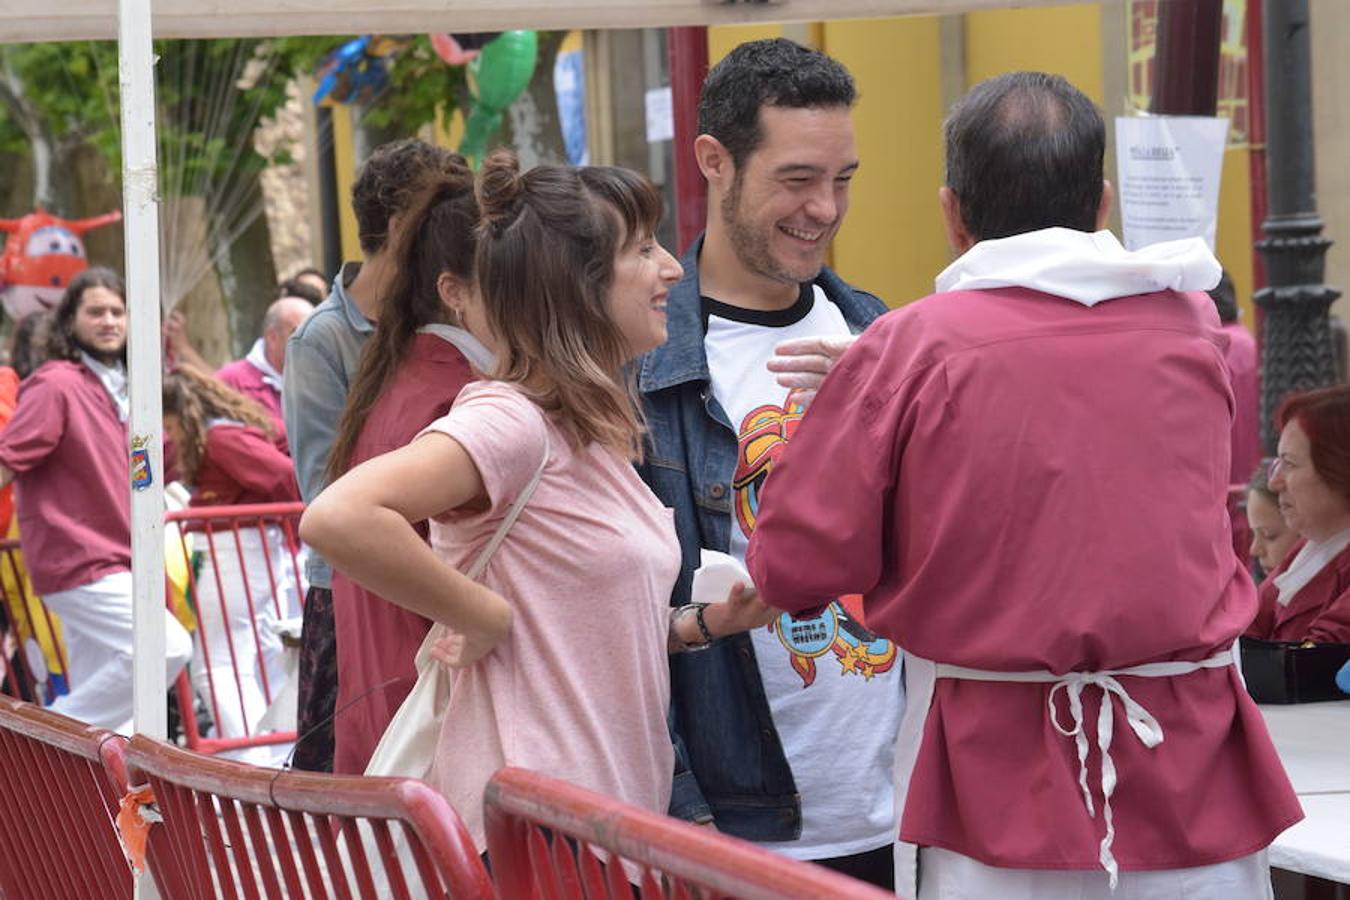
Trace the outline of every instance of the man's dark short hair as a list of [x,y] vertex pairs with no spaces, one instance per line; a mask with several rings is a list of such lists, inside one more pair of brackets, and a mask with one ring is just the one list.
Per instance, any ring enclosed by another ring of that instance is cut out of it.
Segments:
[[1093,102],[1061,76],[1035,72],[1015,72],[994,77],[975,86],[955,107],[945,123],[947,185],[958,197],[963,224],[977,241],[1000,238],[1055,226],[1094,232],[1103,189],[1104,122]]
[[726,148],[738,170],[762,140],[759,111],[763,105],[790,108],[852,107],[858,93],[853,78],[841,63],[821,52],[782,38],[761,40],[740,44],[710,70],[703,84],[698,109],[698,131],[716,138]]
[[275,299],[280,299],[290,296],[298,297],[316,305],[324,301],[324,296],[310,284],[299,280],[299,277],[303,272],[291,278],[281,282],[278,286]]
[[1221,322],[1227,324],[1238,321],[1239,316],[1239,310],[1236,298],[1235,284],[1225,268],[1218,284],[1208,292],[1214,303]]

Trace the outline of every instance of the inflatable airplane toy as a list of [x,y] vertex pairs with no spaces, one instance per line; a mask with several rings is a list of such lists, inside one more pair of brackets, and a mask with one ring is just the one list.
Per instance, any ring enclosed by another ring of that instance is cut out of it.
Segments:
[[15,321],[32,312],[52,308],[59,300],[70,280],[88,266],[81,235],[95,228],[122,220],[120,210],[81,220],[64,220],[40,209],[18,219],[0,219],[0,231],[9,235],[0,258],[0,299],[7,314]]

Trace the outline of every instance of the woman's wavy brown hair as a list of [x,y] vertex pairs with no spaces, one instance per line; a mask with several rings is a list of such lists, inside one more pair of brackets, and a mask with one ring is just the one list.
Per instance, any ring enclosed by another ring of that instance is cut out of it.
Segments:
[[557,414],[570,438],[580,446],[594,441],[634,460],[641,460],[643,425],[631,372],[628,344],[610,316],[608,298],[618,252],[654,233],[663,211],[659,193],[641,174],[622,168],[542,165],[522,174],[515,154],[501,149],[486,157],[479,180],[480,225],[477,260],[478,279],[487,318],[499,351],[496,377],[519,385],[545,412]]
[[352,452],[372,409],[404,361],[419,327],[435,323],[460,324],[438,295],[438,280],[442,274],[451,274],[466,290],[473,287],[478,213],[473,174],[463,157],[453,154],[454,161],[420,171],[409,206],[400,215],[400,224],[388,248],[396,275],[381,303],[375,334],[366,342],[329,457],[327,476],[332,482],[350,467]]
[[164,376],[162,385],[163,413],[178,418],[186,440],[182,446],[174,446],[180,471],[188,483],[194,483],[205,450],[207,426],[211,419],[220,418],[233,420],[260,429],[270,438],[275,438],[275,427],[269,415],[259,404],[222,383],[212,375],[190,365],[181,364]]

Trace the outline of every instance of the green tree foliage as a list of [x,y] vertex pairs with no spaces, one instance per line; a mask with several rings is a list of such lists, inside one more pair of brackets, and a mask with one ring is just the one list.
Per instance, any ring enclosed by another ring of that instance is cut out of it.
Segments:
[[117,152],[117,131],[110,126],[116,120],[117,68],[115,45],[106,43],[34,44],[15,47],[0,45],[0,154],[32,158],[34,177],[34,204],[61,210],[69,207],[69,198],[58,191],[59,181],[55,174],[67,168],[71,157],[78,148],[86,144],[97,148],[103,156]]
[[[249,181],[269,162],[253,149],[252,130],[286,101],[286,84],[298,75],[312,74],[329,53],[351,40],[350,36],[190,41],[156,41],[156,86],[162,189],[171,194],[197,186]],[[54,179],[64,157],[81,143],[96,147],[114,173],[120,168],[117,47],[112,41],[0,46],[0,152],[50,157],[35,166],[40,178]],[[435,54],[426,35],[413,36],[389,61],[389,86],[364,107],[367,124],[386,133],[410,134],[456,106],[464,86],[464,70],[447,66]],[[58,208],[62,205],[52,184],[35,185],[36,200]]]
[[88,142],[109,153],[116,151],[116,131],[110,127],[117,116],[118,70],[115,44],[107,42],[88,42],[75,44],[34,44],[0,47],[0,151],[22,153],[28,148],[29,128],[38,125],[44,129],[48,139],[66,143]]

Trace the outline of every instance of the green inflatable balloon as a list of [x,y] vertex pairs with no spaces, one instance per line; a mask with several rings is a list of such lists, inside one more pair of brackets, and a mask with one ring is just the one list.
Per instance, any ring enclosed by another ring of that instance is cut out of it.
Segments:
[[477,165],[485,154],[488,140],[500,126],[504,112],[527,88],[535,71],[538,55],[538,44],[536,31],[506,31],[485,45],[478,56],[469,63],[470,89],[475,98],[475,104],[466,119],[464,135],[458,151]]

